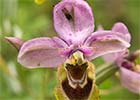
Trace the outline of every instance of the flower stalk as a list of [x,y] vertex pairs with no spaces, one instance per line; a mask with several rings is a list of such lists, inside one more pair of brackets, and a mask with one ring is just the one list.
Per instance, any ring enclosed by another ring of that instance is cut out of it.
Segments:
[[102,83],[107,79],[113,75],[117,70],[118,72],[119,67],[117,67],[114,63],[111,63],[107,64],[98,68],[96,72],[96,85],[100,85]]

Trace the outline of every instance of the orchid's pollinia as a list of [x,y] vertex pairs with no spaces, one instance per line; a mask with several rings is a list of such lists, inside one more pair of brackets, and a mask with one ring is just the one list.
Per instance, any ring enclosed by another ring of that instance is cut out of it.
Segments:
[[[15,42],[14,38],[5,38],[11,43],[15,46],[19,46],[18,62],[24,66],[28,68],[43,68],[41,67],[50,68],[58,68],[58,77],[60,80],[59,89],[56,89],[56,96],[58,100],[62,100],[62,97],[66,100],[65,97],[69,100],[88,100],[98,100],[99,96],[98,90],[95,84],[95,73],[94,66],[90,61],[95,58],[109,53],[117,52],[121,51],[130,46],[130,44],[128,43],[124,34],[117,31],[108,30],[108,31],[103,30],[94,32],[94,19],[92,11],[90,7],[86,1],[82,0],[62,0],[61,2],[55,5],[53,13],[54,25],[55,29],[59,36],[60,37],[55,37],[51,38],[47,37],[42,37],[29,40],[21,43],[21,42]],[[59,94],[62,95],[62,96],[59,96]],[[23,40],[17,39],[21,41]]]

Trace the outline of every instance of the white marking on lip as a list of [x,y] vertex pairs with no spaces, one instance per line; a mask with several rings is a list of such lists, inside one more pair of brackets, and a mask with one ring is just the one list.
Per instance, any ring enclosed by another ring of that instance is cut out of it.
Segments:
[[84,74],[81,79],[76,79],[78,80],[72,79],[74,78],[70,75],[69,71],[67,74],[68,80],[70,86],[75,89],[78,85],[79,86],[82,88],[87,84],[87,73],[84,73]]

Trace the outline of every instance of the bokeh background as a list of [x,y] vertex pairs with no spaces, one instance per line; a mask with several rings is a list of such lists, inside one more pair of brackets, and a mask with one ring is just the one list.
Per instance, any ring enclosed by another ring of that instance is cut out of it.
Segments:
[[[58,3],[61,0],[46,0],[45,4],[39,5],[35,4],[34,0],[0,0],[0,100],[55,100],[54,95],[54,89],[57,84],[56,70],[46,69],[45,68],[39,69],[27,69],[20,65],[16,60],[18,52],[8,43],[4,39],[5,36],[13,36],[21,38],[24,40],[27,40],[33,38],[47,36],[51,37],[57,35],[54,29],[53,24],[53,15],[52,13],[54,5]],[[135,49],[140,49],[140,0],[87,0],[93,9],[95,21],[95,26],[102,25],[106,29],[111,29],[114,23],[119,21],[124,22],[127,26],[132,36],[131,46],[130,49],[132,53]],[[108,79],[99,86],[101,93],[101,100],[140,100],[140,96],[129,91],[120,85],[119,78],[114,75]],[[103,64],[102,58],[98,58],[92,61],[97,67]]]

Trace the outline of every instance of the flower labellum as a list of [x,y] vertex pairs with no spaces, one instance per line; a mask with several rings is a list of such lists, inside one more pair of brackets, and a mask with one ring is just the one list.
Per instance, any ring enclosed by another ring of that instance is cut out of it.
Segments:
[[61,65],[58,69],[58,72],[59,84],[55,91],[55,93],[57,100],[99,100],[99,91],[96,85],[95,84],[95,69],[93,64],[84,58],[83,52],[77,51],[71,55],[69,59],[67,59],[65,63]]
[[[55,5],[53,13],[54,25],[55,29],[59,36],[60,37],[55,37],[51,38],[47,37],[42,37],[29,40],[21,44],[16,42],[12,39],[7,38],[10,43],[14,44],[14,45],[18,44],[21,46],[17,49],[19,50],[18,58],[18,62],[27,68],[39,68],[43,67],[48,68],[58,68],[58,73],[59,73],[60,69],[62,69],[62,73],[58,76],[63,78],[62,79],[60,83],[61,85],[61,91],[65,92],[66,97],[69,98],[73,98],[77,100],[82,100],[87,99],[91,100],[93,99],[89,99],[90,93],[96,94],[98,92],[91,92],[94,91],[92,90],[97,91],[96,85],[94,84],[95,82],[95,78],[91,75],[93,74],[94,76],[94,70],[89,71],[87,70],[94,67],[91,66],[93,66],[89,61],[97,57],[101,56],[105,54],[123,51],[124,49],[129,47],[130,45],[127,39],[124,35],[125,31],[127,35],[126,29],[124,29],[124,32],[120,32],[121,27],[110,31],[110,30],[107,31],[103,30],[94,32],[94,19],[92,11],[90,7],[86,1],[82,0],[62,0],[61,2]],[[65,76],[61,76],[64,72]],[[73,95],[69,93],[73,91]],[[57,67],[61,65],[63,65],[59,68]],[[95,99],[93,100],[99,100],[97,99],[99,98]]]

